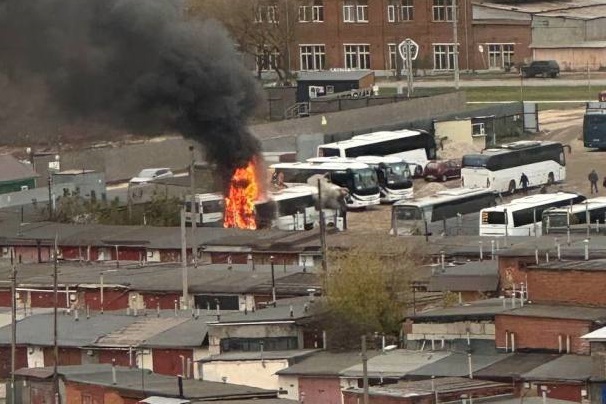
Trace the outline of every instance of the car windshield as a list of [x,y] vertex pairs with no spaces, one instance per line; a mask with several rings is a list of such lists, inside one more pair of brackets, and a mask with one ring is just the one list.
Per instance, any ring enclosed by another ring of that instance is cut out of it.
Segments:
[[154,175],[159,170],[155,169],[145,169],[141,171],[140,171],[137,177],[150,178],[152,178]]
[[370,168],[365,169],[353,170],[354,184],[355,188],[359,190],[364,189],[375,187],[377,186],[377,176],[375,171]]
[[437,170],[439,168],[439,164],[434,162],[435,163],[429,163],[426,165],[426,169],[431,170]]

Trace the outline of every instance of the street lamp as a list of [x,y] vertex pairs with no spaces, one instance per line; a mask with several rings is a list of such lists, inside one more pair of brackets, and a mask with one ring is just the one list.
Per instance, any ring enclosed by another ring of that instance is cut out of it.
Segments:
[[270,256],[271,271],[272,287],[272,301],[275,308],[276,305],[276,294],[275,281],[274,262],[274,255]]

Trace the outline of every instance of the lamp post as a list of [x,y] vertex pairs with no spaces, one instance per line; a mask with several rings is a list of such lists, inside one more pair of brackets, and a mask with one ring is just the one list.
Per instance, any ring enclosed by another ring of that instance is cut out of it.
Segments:
[[275,281],[274,262],[274,255],[270,256],[271,270],[272,290],[272,301],[275,308],[276,305],[276,294]]

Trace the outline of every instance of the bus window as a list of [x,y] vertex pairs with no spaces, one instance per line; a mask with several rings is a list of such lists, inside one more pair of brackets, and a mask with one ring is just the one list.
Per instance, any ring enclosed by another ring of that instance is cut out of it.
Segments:
[[483,212],[482,215],[482,223],[487,224],[506,224],[506,217],[504,212],[500,212],[496,211],[494,212],[490,211],[488,212]]
[[396,210],[396,220],[408,221],[409,220],[423,220],[422,213],[420,209],[416,207],[398,207]]
[[319,157],[340,157],[340,150],[337,148],[327,148],[323,147],[319,149]]

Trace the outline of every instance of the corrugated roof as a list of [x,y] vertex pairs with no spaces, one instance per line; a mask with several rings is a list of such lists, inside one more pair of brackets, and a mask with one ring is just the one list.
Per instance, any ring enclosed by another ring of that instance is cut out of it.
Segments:
[[496,291],[499,283],[498,266],[497,260],[487,260],[483,261],[471,262],[462,265],[446,266],[443,270],[439,267],[435,267],[432,275],[429,280],[428,291],[432,292],[445,291],[459,292],[466,291],[471,291],[492,292]]
[[204,344],[208,331],[208,326],[206,322],[211,316],[207,316],[196,319],[191,318],[169,329],[152,336],[144,341],[140,346],[147,347],[200,347]]
[[11,155],[6,154],[4,155],[0,155],[0,182],[5,182],[18,180],[31,179],[39,176],[32,168],[31,165],[24,164],[19,161]]
[[581,338],[589,340],[593,342],[593,341],[598,342],[602,341],[606,341],[606,327],[603,327],[584,335]]
[[518,378],[523,374],[532,370],[546,363],[559,357],[561,355],[553,354],[531,353],[515,353],[504,359],[497,362],[474,373],[474,376],[482,378]]
[[564,355],[559,358],[548,362],[522,375],[523,378],[529,380],[559,380],[582,381],[588,380],[592,374],[592,357],[587,355]]
[[[448,357],[452,353],[444,351],[425,352],[399,349],[399,350],[390,351],[384,354],[379,354],[368,360],[368,373],[369,377],[401,378],[417,369],[434,362]],[[351,366],[341,372],[341,377],[362,377],[363,373],[362,368],[362,363]]]
[[220,321],[208,322],[211,327],[235,325],[246,323],[281,322],[293,322],[312,316],[311,307],[312,303],[308,297],[298,297],[300,298],[282,299],[277,300],[275,307],[271,306],[251,312],[232,312],[221,316]]
[[543,14],[568,12],[570,16],[577,12],[581,14],[591,14],[591,9],[598,8],[605,4],[603,0],[568,0],[566,1],[537,1],[517,2],[513,4],[511,2],[487,1],[482,1],[479,3],[483,6],[502,10],[543,15]]
[[531,265],[526,268],[530,270],[537,269],[544,269],[557,270],[568,271],[572,270],[583,271],[602,271],[606,270],[606,259],[594,259],[590,260],[558,261],[553,261],[546,263],[542,263],[538,265]]

